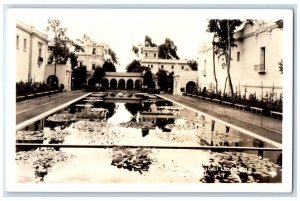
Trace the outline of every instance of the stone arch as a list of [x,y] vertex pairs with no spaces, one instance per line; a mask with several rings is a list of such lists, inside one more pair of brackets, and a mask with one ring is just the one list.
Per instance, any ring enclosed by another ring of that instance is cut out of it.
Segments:
[[107,89],[109,88],[109,80],[104,78],[102,81],[102,86]]
[[127,85],[126,89],[131,90],[133,90],[134,86],[134,83],[132,79],[128,79],[130,80],[127,80]]
[[118,82],[118,89],[125,89],[125,84],[126,86],[125,81],[124,79],[120,79]]
[[58,89],[59,84],[59,80],[58,80],[57,76],[53,75],[49,75],[51,76],[48,76],[47,80],[47,84],[48,84],[54,88]]
[[186,93],[190,93],[194,91],[192,90],[196,87],[196,83],[193,81],[189,81],[188,83],[187,81],[186,88]]
[[141,79],[140,81],[139,79],[135,81],[135,87],[133,87],[137,90],[140,90],[141,88]]
[[117,89],[118,85],[117,87],[117,80],[115,79],[111,79],[110,82],[110,89]]

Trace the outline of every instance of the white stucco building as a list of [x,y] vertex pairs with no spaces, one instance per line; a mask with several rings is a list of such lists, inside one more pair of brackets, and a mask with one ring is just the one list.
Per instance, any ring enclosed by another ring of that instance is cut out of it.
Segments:
[[[230,71],[234,92],[241,93],[242,97],[247,91],[246,96],[249,96],[250,93],[256,93],[256,97],[260,99],[265,93],[274,92],[278,98],[281,92],[282,94],[282,75],[279,69],[279,63],[283,58],[283,30],[276,25],[274,21],[259,21],[252,25],[248,23],[244,24],[234,35],[237,47],[231,48],[231,66]],[[202,90],[205,86],[208,90],[215,90],[215,81],[213,71],[213,66],[212,41],[207,41],[200,49],[199,53],[198,68],[199,78],[198,83]],[[227,76],[227,72],[225,64],[225,58],[219,58],[216,55],[215,60],[216,75],[218,82],[218,90],[223,92],[225,84],[225,80]],[[227,90],[228,88],[228,81],[227,83]]]
[[187,83],[189,87],[189,85],[196,86],[197,84],[197,76],[198,78],[197,71],[195,71],[191,70],[187,60],[166,59],[162,59],[158,58],[158,48],[156,47],[143,47],[143,51],[141,60],[141,64],[150,68],[152,73],[156,74],[160,69],[167,71],[169,73],[174,72],[174,87],[173,94],[180,94],[184,91],[180,89],[182,89],[186,90],[187,86]]
[[22,81],[25,82],[41,82],[45,81],[45,72],[46,66],[47,50],[48,42],[47,35],[39,31],[32,26],[29,26],[17,20],[16,25],[16,82]]
[[48,64],[48,58],[51,53],[49,50],[48,45],[49,40],[47,39],[47,35],[38,30],[33,26],[26,25],[26,24],[18,20],[16,23],[16,82],[24,81],[25,83],[30,82],[32,83],[37,82],[43,83],[41,82],[49,83],[49,77],[56,77],[58,86],[61,84],[63,84],[66,90],[71,90],[71,73],[72,73],[70,61],[67,62],[67,64],[57,64],[56,71],[56,75],[54,76],[54,64]]
[[109,53],[108,55],[109,47],[107,44],[103,43],[98,43],[94,42],[89,39],[88,39],[84,41],[84,52],[76,52],[77,57],[78,55],[78,60],[79,64],[83,65],[87,67],[88,74],[90,77],[97,66],[101,66],[102,67],[105,61],[110,58],[110,57]]
[[143,51],[142,55],[141,64],[145,66],[149,67],[154,74],[158,72],[159,69],[162,69],[169,72],[174,72],[179,71],[177,72],[184,71],[189,71],[190,69],[189,64],[188,66],[187,60],[164,59],[162,59],[158,58],[158,48],[156,47],[143,47]]

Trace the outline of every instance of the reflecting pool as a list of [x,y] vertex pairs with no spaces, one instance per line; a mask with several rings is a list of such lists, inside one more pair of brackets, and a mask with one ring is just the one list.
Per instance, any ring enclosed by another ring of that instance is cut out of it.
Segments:
[[[236,130],[213,119],[208,116],[197,113],[168,101],[152,96],[130,94],[126,100],[126,94],[114,101],[114,96],[93,94],[91,96],[74,103],[39,122],[25,128],[17,132],[17,141],[18,145],[16,154],[17,182],[22,183],[113,183],[136,182],[158,182],[165,183],[176,182],[199,183],[276,183],[281,182],[281,165],[282,151],[264,150],[254,148],[274,148],[274,146],[246,134],[241,130]],[[38,147],[38,146],[51,144],[47,147]],[[35,143],[27,147],[28,143]],[[135,101],[130,101],[133,97]]]

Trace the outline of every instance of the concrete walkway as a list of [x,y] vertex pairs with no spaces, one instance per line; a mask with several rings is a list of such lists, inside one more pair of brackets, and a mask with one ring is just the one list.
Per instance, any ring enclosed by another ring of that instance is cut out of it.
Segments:
[[172,100],[192,108],[224,121],[237,126],[244,129],[279,143],[282,143],[282,120],[272,118],[253,113],[236,109],[226,106],[218,104],[211,102],[209,102],[195,98],[186,96],[164,94],[159,96],[167,99]]
[[73,91],[71,92],[65,92],[48,96],[32,99],[16,103],[16,124],[18,124],[39,115],[52,109],[60,105],[61,105],[86,94],[87,94],[87,92],[77,91]]

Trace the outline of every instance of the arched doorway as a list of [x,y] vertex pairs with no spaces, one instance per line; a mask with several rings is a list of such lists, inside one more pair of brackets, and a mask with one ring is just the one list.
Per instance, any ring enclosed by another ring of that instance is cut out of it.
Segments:
[[133,80],[129,79],[127,82],[127,90],[133,90],[133,84],[134,86]]
[[118,85],[118,89],[122,89],[123,91],[125,88],[125,80],[124,79],[120,79]]
[[110,89],[117,89],[117,80],[116,79],[112,79],[110,82]]
[[140,90],[141,88],[141,80],[136,80],[135,83],[135,90]]
[[109,83],[108,79],[103,79],[102,82],[102,86],[106,89],[110,88],[109,87]]
[[189,81],[186,85],[186,93],[192,93],[194,88],[196,87],[196,83],[193,81]]
[[48,76],[47,80],[47,84],[48,84],[54,89],[58,89],[59,80],[58,80],[57,76],[53,75],[49,75],[51,76]]

